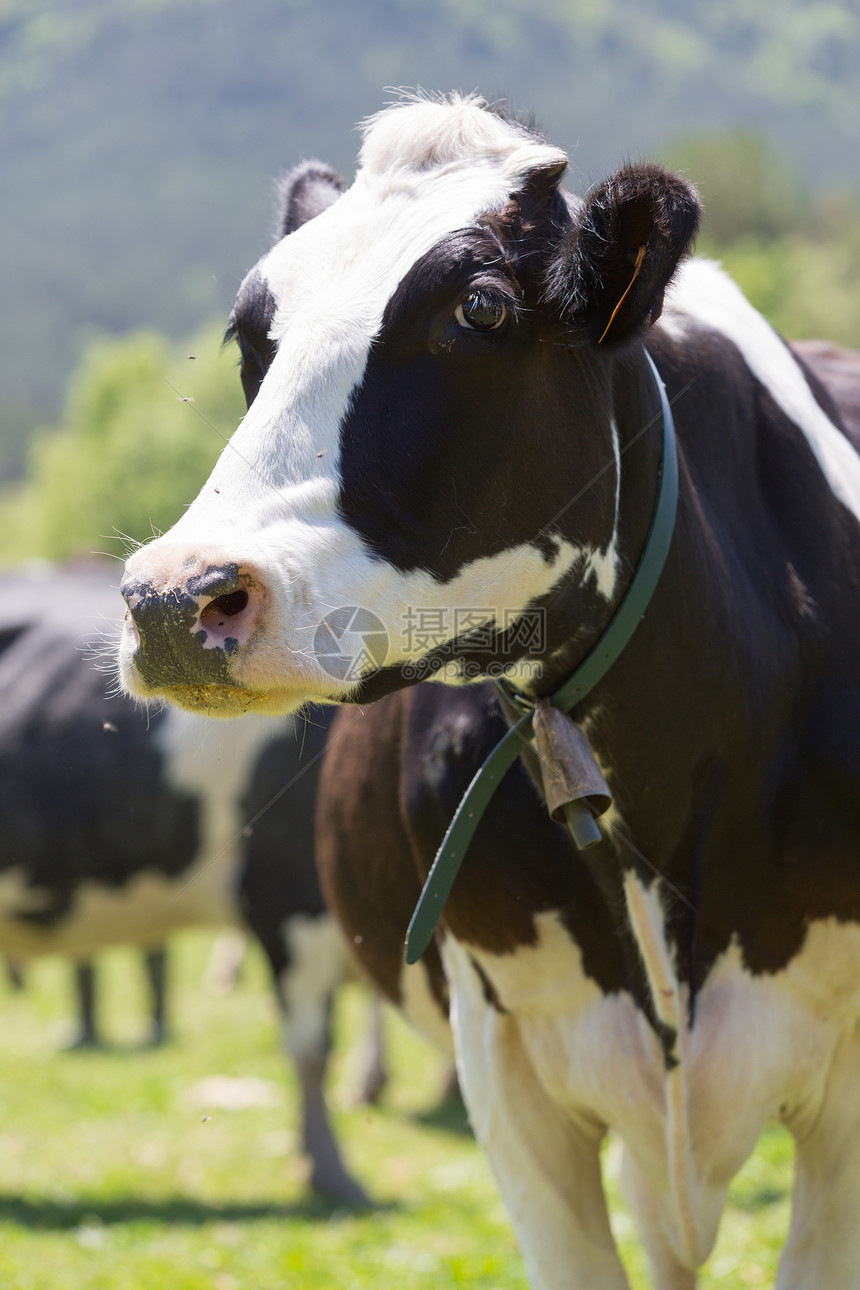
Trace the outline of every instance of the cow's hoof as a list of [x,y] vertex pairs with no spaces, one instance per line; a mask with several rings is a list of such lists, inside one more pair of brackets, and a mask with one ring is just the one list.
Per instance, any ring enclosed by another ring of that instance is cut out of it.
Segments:
[[311,1179],[311,1185],[314,1191],[321,1199],[354,1209],[369,1209],[373,1207],[372,1200],[357,1181],[344,1172],[334,1176],[314,1173]]
[[106,1046],[95,1032],[87,1029],[77,1030],[67,1041],[60,1045],[60,1052],[80,1052],[105,1050]]
[[388,1081],[388,1072],[381,1068],[375,1067],[365,1072],[357,1087],[351,1097],[349,1102],[354,1106],[378,1106]]

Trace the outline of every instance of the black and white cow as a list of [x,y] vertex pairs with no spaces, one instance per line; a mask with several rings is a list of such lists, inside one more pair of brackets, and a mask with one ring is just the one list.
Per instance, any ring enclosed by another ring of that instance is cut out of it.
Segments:
[[[645,346],[667,386],[679,438],[680,498],[672,545],[655,595],[619,661],[572,715],[587,733],[614,795],[598,847],[580,854],[546,812],[526,773],[515,766],[480,826],[446,908],[427,981],[402,988],[407,1001],[447,989],[465,1099],[516,1229],[535,1290],[618,1290],[628,1284],[611,1236],[600,1177],[599,1145],[608,1127],[623,1139],[626,1177],[659,1286],[688,1290],[712,1247],[728,1185],[770,1119],[786,1124],[798,1143],[793,1216],[777,1282],[780,1290],[860,1286],[860,663],[860,461],[825,390],[715,264],[682,260],[697,227],[698,199],[686,182],[651,165],[628,166],[575,201],[558,186],[567,160],[557,148],[473,98],[399,103],[368,124],[354,185],[271,249],[242,284],[232,321],[257,398],[200,495],[172,530],[131,557],[123,588],[130,608],[120,661],[127,689],[206,712],[287,711],[312,698],[360,704],[401,690],[377,708],[345,710],[319,810],[333,885],[367,962],[394,991],[392,946],[468,776],[505,726],[481,689],[406,688],[426,675],[461,681],[501,671],[524,696],[553,694],[604,631],[632,579],[650,527],[661,470],[660,400]],[[384,893],[402,872],[406,900],[371,899],[363,882]]]
[[323,1095],[331,995],[351,974],[351,962],[343,937],[322,902],[314,861],[313,817],[320,757],[330,719],[324,711],[304,719],[247,719],[223,728],[175,708],[149,713],[120,693],[96,656],[114,646],[123,604],[104,569],[47,570],[0,576],[0,951],[17,964],[48,953],[85,961],[106,945],[157,945],[180,927],[244,923],[257,935],[271,967],[282,1016],[285,1048],[297,1067],[302,1092],[304,1137],[316,1189],[343,1199],[362,1199],[362,1191],[345,1169],[332,1133]]

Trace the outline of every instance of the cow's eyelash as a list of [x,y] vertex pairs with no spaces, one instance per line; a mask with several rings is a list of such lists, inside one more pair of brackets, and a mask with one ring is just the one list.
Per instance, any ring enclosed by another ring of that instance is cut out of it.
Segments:
[[502,304],[505,308],[511,321],[516,322],[525,310],[525,306],[519,293],[513,288],[512,284],[494,279],[479,278],[470,282],[463,287],[458,295],[457,304],[461,303],[471,296],[478,296]]

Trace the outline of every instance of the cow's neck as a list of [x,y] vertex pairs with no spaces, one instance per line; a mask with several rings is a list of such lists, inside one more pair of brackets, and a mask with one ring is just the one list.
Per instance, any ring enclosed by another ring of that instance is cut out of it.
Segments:
[[[635,576],[647,543],[657,500],[663,452],[662,414],[658,390],[643,349],[637,354],[611,364],[597,377],[606,388],[607,421],[602,434],[608,456],[601,474],[618,481],[617,514],[607,521],[605,532],[588,535],[583,550],[599,552],[603,559],[614,553],[615,577],[611,597],[590,567],[583,578],[583,565],[577,561],[566,581],[549,597],[545,606],[548,650],[534,694],[540,697],[556,693],[580,665],[611,624]],[[575,504],[560,520],[557,532],[575,547],[583,547],[579,510]],[[574,402],[569,446],[575,461],[578,454]],[[592,481],[576,481],[577,493],[585,494],[592,484],[605,485],[600,477]],[[578,710],[588,712],[592,705],[591,699]]]
[[[657,349],[654,354],[675,403],[680,463],[679,509],[673,545],[654,598],[629,645],[605,679],[572,715],[584,725],[613,794],[614,806],[604,828],[606,843],[584,857],[593,874],[606,884],[605,870],[616,893],[630,877],[657,892],[667,913],[664,930],[682,981],[689,983],[691,999],[700,983],[696,964],[708,964],[731,936],[731,905],[700,890],[699,876],[716,844],[711,824],[718,815],[727,837],[721,850],[751,847],[751,832],[765,825],[745,812],[744,803],[767,800],[767,786],[742,780],[756,766],[767,766],[767,758],[750,755],[757,736],[753,712],[762,711],[761,678],[731,655],[743,638],[738,621],[746,611],[724,565],[725,553],[710,526],[694,480],[705,472],[691,469],[684,447],[696,452],[697,426],[687,424],[683,394],[684,378]],[[644,542],[659,472],[657,435],[650,431],[636,438],[652,414],[652,399],[631,376],[630,365],[618,366],[615,403],[622,453],[619,549],[623,577],[617,595],[622,596]],[[729,730],[731,714],[750,713],[749,730]],[[769,698],[773,720],[784,720],[779,693]]]
[[[657,386],[644,353],[617,362],[612,375],[613,417],[618,437],[620,472],[616,543],[618,568],[617,586],[611,604],[601,606],[598,595],[590,596],[588,630],[579,629],[570,635],[554,661],[558,666],[554,689],[557,695],[570,690],[570,677],[558,680],[563,660],[577,659],[574,676],[581,670],[581,656],[601,652],[613,624],[624,614],[620,610],[666,532],[674,529],[674,505],[666,516],[661,482],[667,473],[666,453],[675,458],[676,448],[663,433],[664,417]],[[625,802],[651,799],[650,786],[643,779],[641,760],[624,786],[617,772],[616,743],[654,745],[655,759],[666,727],[659,697],[667,684],[660,638],[671,631],[683,606],[689,603],[689,572],[678,550],[686,545],[675,538],[672,558],[661,564],[642,618],[631,622],[626,644],[601,681],[569,713],[587,732],[612,787]],[[668,1065],[674,1061],[672,1046],[683,1019],[679,979],[673,968],[660,906],[641,889],[654,889],[654,877],[662,877],[674,891],[673,904],[687,903],[689,917],[695,922],[696,905],[662,868],[662,854],[650,857],[639,841],[639,812],[612,808],[603,824],[604,842],[582,854],[614,922],[620,940],[644,965],[649,987],[632,973],[633,991],[665,1045]],[[583,588],[572,588],[571,600],[582,605]],[[681,879],[686,888],[693,886],[686,872]],[[675,996],[667,1003],[671,984]]]
[[[554,740],[567,741],[565,719],[559,715],[579,706],[611,669],[632,638],[660,580],[673,533],[677,494],[677,458],[672,416],[659,374],[648,354],[644,354],[644,365],[650,390],[657,395],[657,412],[652,415],[649,407],[637,406],[638,426],[625,445],[632,447],[646,436],[653,422],[659,426],[659,454],[646,534],[635,557],[634,572],[580,664],[554,693],[544,712],[534,714],[534,730],[540,751],[541,740],[538,723],[550,740],[541,754],[541,763],[549,763],[551,779],[557,780],[563,762],[568,760]],[[408,957],[411,962],[421,953],[447,897],[475,828],[506,767],[517,755],[530,732],[532,717],[529,711],[514,727],[487,759],[461,803],[438,854],[409,929]],[[583,821],[595,833],[593,822],[582,802],[570,800],[563,809],[578,847],[592,845]],[[598,884],[603,889],[607,868],[604,860],[594,870]],[[616,506],[612,547],[616,541],[619,510]],[[571,780],[571,798],[582,796]],[[618,440],[615,436],[616,464],[618,460]],[[549,737],[550,727],[558,733]]]
[[[683,758],[711,745],[704,708],[693,717],[678,680],[698,675],[702,688],[713,694],[712,664],[707,657],[720,637],[719,606],[702,596],[703,574],[708,562],[690,482],[683,474],[678,532],[651,602],[625,648],[601,682],[569,713],[587,732],[617,801],[604,824],[605,842],[583,856],[617,921],[619,934],[629,930],[621,896],[627,876],[650,888],[659,876],[673,893],[672,905],[680,911],[670,930],[686,944],[679,959],[690,959],[697,934],[696,857],[701,847],[695,829],[705,829],[720,787],[717,761],[706,753],[693,778],[695,802],[680,789],[689,783],[689,762]],[[659,393],[643,352],[617,361],[610,380],[621,461],[617,534],[618,578],[611,604],[594,589],[571,581],[548,610],[553,627],[566,632],[563,644],[552,653],[541,688],[557,694],[592,650],[598,651],[645,557],[658,498],[664,448]],[[666,741],[666,730],[690,729],[691,719],[698,723],[689,754],[674,752],[676,740]],[[698,617],[693,631],[685,620],[692,611]],[[657,813],[651,803],[662,803]]]

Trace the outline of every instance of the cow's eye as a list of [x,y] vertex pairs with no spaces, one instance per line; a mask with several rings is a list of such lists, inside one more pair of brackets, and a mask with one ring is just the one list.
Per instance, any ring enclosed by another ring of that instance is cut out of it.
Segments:
[[475,291],[456,307],[454,316],[459,325],[467,330],[489,331],[498,329],[504,322],[507,316],[507,308],[501,300]]

